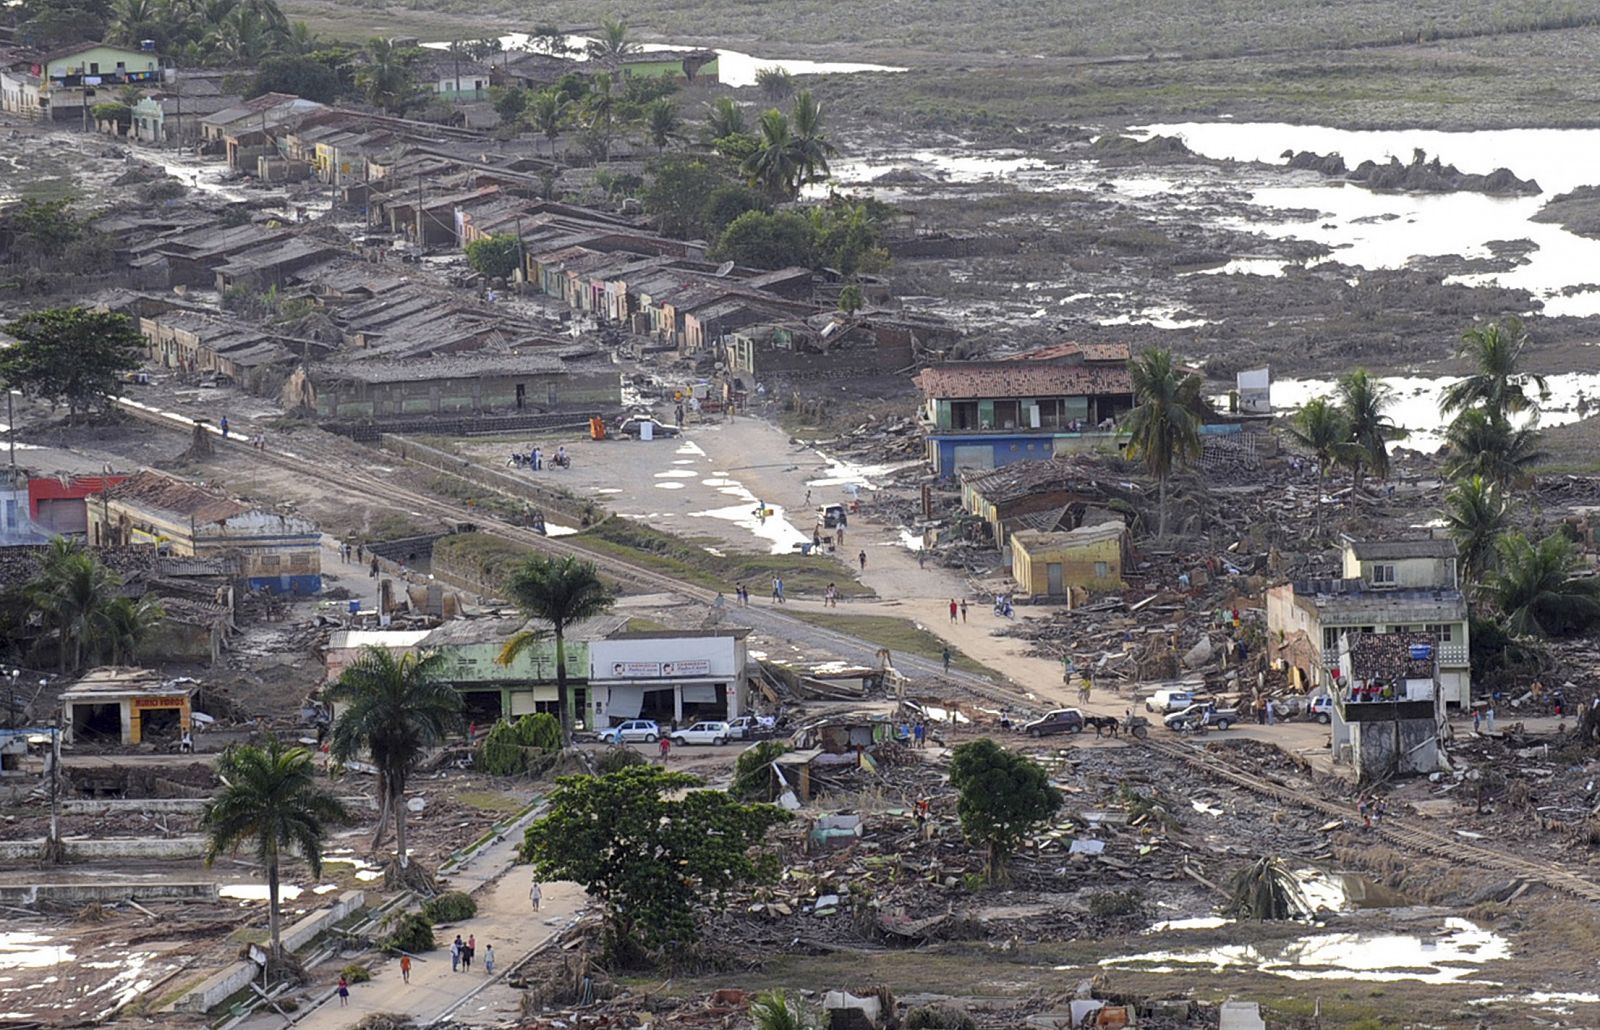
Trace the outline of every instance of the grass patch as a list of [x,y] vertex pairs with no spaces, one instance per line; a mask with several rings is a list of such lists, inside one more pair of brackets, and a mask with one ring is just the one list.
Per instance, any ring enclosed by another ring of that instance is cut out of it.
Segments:
[[654,620],[644,618],[634,617],[628,620],[624,627],[624,632],[655,632],[670,631],[672,627]]
[[526,803],[516,798],[492,791],[467,791],[456,795],[457,800],[480,811],[492,813],[512,813],[520,811]]
[[532,504],[454,476],[440,474],[433,477],[428,484],[428,489],[435,494],[462,502],[477,510],[483,511],[515,524],[524,524],[534,508]]
[[[908,620],[892,616],[872,615],[856,615],[840,612],[819,612],[791,610],[786,613],[793,617],[824,628],[854,635],[893,652],[903,652],[938,661],[946,644],[940,637]],[[996,676],[995,671],[968,657],[952,646],[952,668],[979,675]]]
[[485,583],[498,586],[513,567],[537,552],[532,547],[481,533],[459,533],[442,538],[434,543],[432,560],[436,568],[441,564],[449,568],[469,573]]
[[820,595],[831,582],[843,596],[870,597],[872,592],[854,579],[844,566],[823,557],[794,554],[764,555],[725,549],[720,556],[704,549],[710,545],[722,550],[725,545],[712,538],[682,538],[630,519],[612,518],[566,540],[576,545],[637,564],[643,564],[690,583],[731,594],[736,583],[743,582],[756,598],[769,593],[772,577],[783,577],[787,595]]

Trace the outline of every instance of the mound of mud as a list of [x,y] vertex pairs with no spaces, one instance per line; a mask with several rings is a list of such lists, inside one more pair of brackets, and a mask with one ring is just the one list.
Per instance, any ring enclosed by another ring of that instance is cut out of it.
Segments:
[[1438,157],[1429,159],[1423,150],[1417,148],[1410,163],[1402,164],[1396,157],[1383,164],[1369,160],[1348,171],[1340,154],[1319,155],[1308,151],[1285,154],[1290,168],[1313,170],[1331,177],[1340,177],[1376,190],[1403,192],[1475,192],[1493,196],[1536,195],[1542,191],[1536,180],[1522,180],[1503,166],[1487,174],[1463,173],[1453,165],[1443,164]]
[[1162,160],[1193,161],[1197,156],[1179,137],[1157,135],[1145,140],[1139,140],[1132,137],[1107,133],[1095,139],[1091,147],[1102,161],[1122,159],[1143,162],[1158,162]]

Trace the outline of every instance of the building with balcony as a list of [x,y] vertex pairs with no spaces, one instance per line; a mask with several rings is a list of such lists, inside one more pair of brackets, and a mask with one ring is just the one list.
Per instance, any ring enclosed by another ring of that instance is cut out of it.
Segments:
[[926,369],[914,379],[922,393],[928,459],[940,477],[952,477],[959,468],[991,469],[1016,461],[1045,459],[1114,442],[1116,421],[1133,406],[1129,348],[1124,344],[1064,344],[1035,350],[1006,360],[944,363]]
[[1360,633],[1347,631],[1340,635],[1337,672],[1330,691],[1334,700],[1331,722],[1334,763],[1352,767],[1359,783],[1377,782],[1395,775],[1432,773],[1439,768],[1439,741],[1447,724],[1442,696],[1437,638],[1427,632]]
[[1359,541],[1346,537],[1340,577],[1289,582],[1269,588],[1267,595],[1268,630],[1273,657],[1286,659],[1295,670],[1293,675],[1314,692],[1331,692],[1340,662],[1341,638],[1347,634],[1427,634],[1434,642],[1441,705],[1464,705],[1470,703],[1469,609],[1458,583],[1458,551],[1452,540],[1431,538],[1387,541]]
[[112,95],[97,96],[99,88],[160,83],[163,74],[157,53],[92,42],[84,42],[23,58],[0,75],[0,110],[43,121],[72,121],[84,118],[84,107],[113,100]]

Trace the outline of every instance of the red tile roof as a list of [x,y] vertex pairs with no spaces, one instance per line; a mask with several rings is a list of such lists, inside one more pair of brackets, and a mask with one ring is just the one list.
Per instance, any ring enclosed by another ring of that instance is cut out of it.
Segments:
[[1007,357],[1006,360],[1057,361],[1076,359],[1089,362],[1125,362],[1131,359],[1131,349],[1127,343],[1090,343],[1086,344],[1070,341],[1046,345],[1026,352]]
[[198,523],[220,522],[252,510],[244,504],[210,492],[198,486],[152,470],[143,470],[111,488],[106,494],[110,498],[187,517]]
[[952,363],[928,368],[918,375],[915,381],[926,397],[947,399],[1030,398],[1132,394],[1131,375],[1124,364],[1059,364],[1009,361]]

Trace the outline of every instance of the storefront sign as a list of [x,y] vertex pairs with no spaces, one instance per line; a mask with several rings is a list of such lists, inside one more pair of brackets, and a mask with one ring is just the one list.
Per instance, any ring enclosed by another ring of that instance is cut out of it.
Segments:
[[134,709],[159,708],[180,708],[189,702],[186,696],[171,696],[169,697],[139,697],[132,699]]
[[709,675],[710,671],[710,660],[682,660],[662,664],[662,676],[669,677],[702,676]]
[[650,662],[614,662],[611,667],[612,675],[617,678],[661,677],[662,673],[662,663]]

